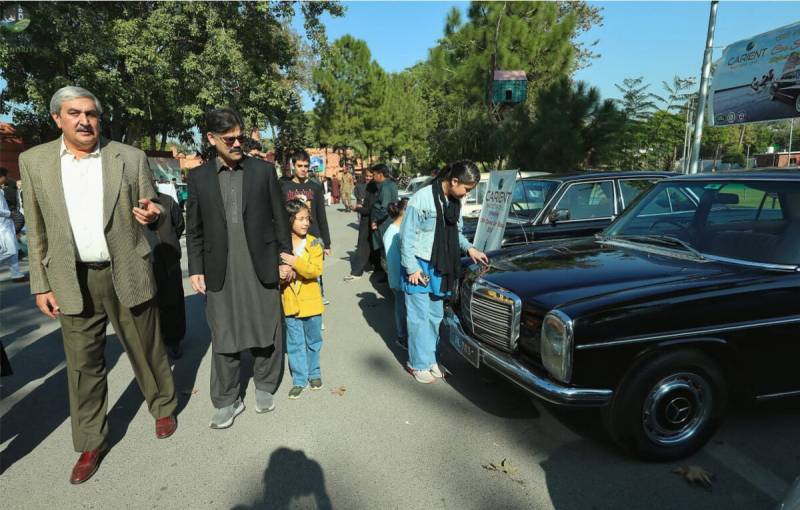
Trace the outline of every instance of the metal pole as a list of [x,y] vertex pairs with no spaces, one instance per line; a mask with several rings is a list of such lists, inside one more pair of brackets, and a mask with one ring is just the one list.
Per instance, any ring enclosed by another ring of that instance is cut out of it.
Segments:
[[793,136],[793,132],[794,118],[792,118],[790,122],[790,128],[789,141],[788,148],[789,156],[789,161],[791,161],[792,146]]
[[684,141],[682,153],[682,166],[681,170],[683,174],[687,173],[688,167],[688,160],[690,153],[690,138],[692,130],[691,123],[692,125],[692,112],[693,98],[690,97],[687,105],[685,129],[684,130]]
[[703,124],[708,93],[708,85],[711,68],[713,48],[713,42],[718,4],[718,0],[712,0],[711,4],[708,27],[706,47],[704,55],[700,86],[699,96],[693,140],[692,154],[689,171],[688,173],[693,174],[698,173]]

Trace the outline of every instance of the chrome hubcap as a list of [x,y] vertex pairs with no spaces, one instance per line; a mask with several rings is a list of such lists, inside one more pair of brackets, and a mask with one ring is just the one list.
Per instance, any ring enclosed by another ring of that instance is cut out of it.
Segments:
[[667,446],[687,441],[695,435],[709,419],[712,403],[712,391],[708,382],[703,377],[689,372],[670,375],[653,386],[644,401],[642,420],[646,435],[654,443]]

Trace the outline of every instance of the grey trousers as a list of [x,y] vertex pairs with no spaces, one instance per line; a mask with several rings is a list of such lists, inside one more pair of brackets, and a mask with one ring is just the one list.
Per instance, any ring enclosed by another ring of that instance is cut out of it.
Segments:
[[107,370],[105,362],[106,327],[110,321],[130,360],[134,374],[153,418],[167,417],[175,412],[177,401],[172,374],[161,338],[158,309],[154,299],[133,308],[123,307],[116,296],[110,268],[97,270],[78,265],[77,275],[84,297],[84,311],[78,315],[59,315],[67,368],[72,434],[75,451],[80,452],[107,446]]
[[[240,373],[241,353],[212,353],[211,380],[211,399],[215,408],[219,409],[234,404],[241,394],[240,381]],[[275,346],[248,349],[254,358],[253,376],[255,387],[259,390],[274,394],[280,381],[283,358],[282,342],[276,342]]]

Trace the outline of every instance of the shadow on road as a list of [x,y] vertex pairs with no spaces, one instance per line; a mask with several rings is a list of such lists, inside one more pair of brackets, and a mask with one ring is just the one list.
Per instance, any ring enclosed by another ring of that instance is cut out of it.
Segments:
[[[0,455],[0,474],[32,451],[69,417],[69,401],[66,368],[61,368],[3,415],[0,425],[0,445],[10,441]],[[209,347],[210,337],[205,320],[197,320],[204,317],[203,297],[195,295],[186,298],[187,321],[187,334],[183,343],[184,355],[173,367],[173,375],[178,396],[177,415],[183,410],[192,394],[198,369]],[[11,395],[25,385],[46,375],[64,359],[61,331],[59,329],[40,338],[13,357],[12,364],[15,374],[3,379],[1,392],[4,397]],[[123,393],[108,411],[109,446],[113,448],[127,433],[128,427],[140,409],[144,401],[136,380],[132,378]],[[106,340],[105,359],[107,372],[111,372],[124,351],[115,335],[109,335]],[[13,345],[14,340],[36,329],[29,326],[3,337],[7,345]]]
[[[69,403],[66,368],[62,368],[13,406],[2,418],[0,429],[0,445],[10,441],[0,455],[0,474],[32,451],[69,417]],[[58,349],[59,353],[49,351],[41,360],[52,360],[51,369],[63,359],[63,350],[60,329],[43,337],[26,349],[36,351]],[[31,373],[46,370],[35,365],[33,370],[26,369],[30,364],[22,364],[19,356],[15,356],[12,362],[16,373],[8,379],[16,386],[21,387],[31,381]],[[105,356],[107,369],[110,370],[118,362],[123,350],[120,342],[108,342]],[[3,380],[4,389],[7,383]]]
[[333,508],[326,488],[323,470],[317,462],[307,456],[303,451],[286,448],[280,448],[271,454],[263,479],[263,493],[262,498],[251,505],[235,505],[232,510],[251,510],[262,509],[287,510],[291,508],[314,508],[323,510]]
[[[626,456],[622,449],[584,437],[556,448],[540,466],[544,470],[548,491],[555,510],[614,509],[624,500],[626,509],[680,508],[705,509],[769,509],[777,507],[777,502],[796,475],[800,465],[800,427],[800,410],[795,402],[788,402],[734,409],[720,430],[703,449],[691,457],[674,462],[648,463]],[[713,474],[714,478],[710,491],[691,485],[672,471],[679,466],[698,466]]]
[[380,291],[380,295],[371,291],[359,293],[355,296],[359,299],[358,304],[367,323],[380,337],[394,356],[400,366],[404,367],[407,360],[407,352],[398,346],[395,341],[397,337],[393,305],[393,296],[388,293],[388,287],[384,284],[378,284],[375,290]]

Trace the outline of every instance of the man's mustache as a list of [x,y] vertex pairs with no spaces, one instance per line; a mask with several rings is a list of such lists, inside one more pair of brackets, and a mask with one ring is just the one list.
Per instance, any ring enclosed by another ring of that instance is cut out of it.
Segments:
[[94,132],[93,128],[89,126],[77,126],[79,127],[75,130],[78,132],[83,132],[91,134],[95,133]]

